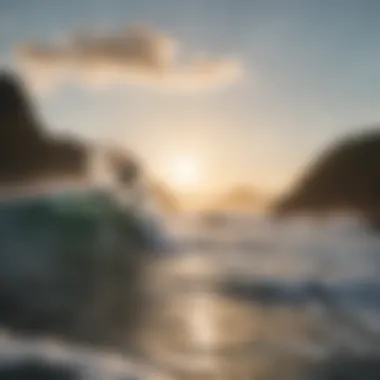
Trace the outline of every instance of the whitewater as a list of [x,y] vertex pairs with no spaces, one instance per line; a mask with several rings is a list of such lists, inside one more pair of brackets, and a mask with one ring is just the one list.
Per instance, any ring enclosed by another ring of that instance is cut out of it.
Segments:
[[[68,370],[66,378],[101,379],[279,379],[309,379],[330,378],[329,371],[341,371],[353,364],[367,360],[370,366],[379,357],[380,339],[380,238],[375,232],[364,228],[356,218],[343,217],[317,222],[307,217],[284,221],[263,215],[258,216],[229,214],[219,226],[207,225],[197,213],[170,217],[159,214],[143,219],[150,237],[160,244],[149,252],[145,261],[143,290],[145,310],[139,330],[139,349],[136,355],[118,351],[96,349],[89,346],[71,344],[62,340],[30,338],[4,329],[0,339],[0,359],[5,368],[22,366],[37,362],[62,374]],[[330,370],[330,362],[341,363],[343,368]]]

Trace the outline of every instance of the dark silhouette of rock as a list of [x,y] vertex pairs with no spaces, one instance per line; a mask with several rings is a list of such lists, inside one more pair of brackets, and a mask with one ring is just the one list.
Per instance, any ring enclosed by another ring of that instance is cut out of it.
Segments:
[[[84,178],[89,168],[89,163],[91,159],[89,145],[83,141],[73,138],[53,137],[44,129],[35,112],[33,103],[29,97],[25,88],[20,79],[16,75],[3,71],[0,75],[0,187],[6,185],[16,185],[54,179],[75,179]],[[115,181],[122,186],[129,186],[137,181],[141,175],[141,169],[136,160],[120,149],[110,147],[104,154],[107,170],[112,173]]]
[[119,183],[124,186],[130,186],[138,182],[142,175],[142,169],[136,160],[132,158],[132,154],[124,152],[119,149],[114,148],[107,151],[107,158],[110,163],[111,168],[117,173],[116,178]]
[[294,187],[287,196],[283,197],[274,207],[275,213],[279,215],[287,215],[300,212],[307,212],[315,214],[322,214],[337,211],[353,212],[363,216],[374,222],[380,218],[380,130],[375,129],[346,138],[326,150],[306,171],[302,178]]
[[0,76],[0,184],[33,180],[60,175],[78,175],[84,172],[86,163],[86,149],[84,143],[72,140],[56,140],[50,137],[43,130],[34,110],[32,102],[29,98],[23,85],[17,77],[7,72],[2,72]]

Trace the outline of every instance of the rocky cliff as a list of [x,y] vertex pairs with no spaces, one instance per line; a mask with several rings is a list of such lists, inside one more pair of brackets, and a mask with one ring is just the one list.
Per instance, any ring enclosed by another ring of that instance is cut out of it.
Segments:
[[380,216],[380,130],[374,129],[360,133],[345,138],[331,146],[317,158],[315,162],[310,165],[300,179],[286,196],[279,200],[275,206],[275,212],[280,215],[288,215],[300,212],[307,212],[317,214],[338,211],[346,211],[363,215],[368,218],[374,220]]

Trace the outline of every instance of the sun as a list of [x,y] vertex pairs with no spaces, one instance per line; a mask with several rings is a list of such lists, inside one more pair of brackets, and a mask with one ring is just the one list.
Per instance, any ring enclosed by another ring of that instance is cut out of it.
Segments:
[[198,163],[194,158],[190,157],[180,157],[172,161],[172,166],[170,172],[170,182],[179,190],[190,190],[199,185],[200,179],[199,167]]

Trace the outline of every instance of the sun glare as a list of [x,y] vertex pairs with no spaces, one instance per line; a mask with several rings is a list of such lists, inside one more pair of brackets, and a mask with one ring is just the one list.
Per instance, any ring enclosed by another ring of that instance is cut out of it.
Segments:
[[182,157],[174,160],[171,170],[171,181],[173,185],[180,190],[189,190],[194,187],[198,185],[200,180],[199,175],[199,167],[197,161],[190,157]]

